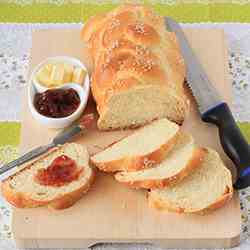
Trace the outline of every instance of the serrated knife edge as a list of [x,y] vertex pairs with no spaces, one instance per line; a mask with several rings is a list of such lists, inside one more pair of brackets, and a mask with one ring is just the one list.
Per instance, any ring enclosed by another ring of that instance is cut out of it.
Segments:
[[211,83],[207,75],[189,44],[179,24],[170,18],[165,18],[166,25],[169,30],[175,32],[187,69],[187,80],[196,100],[201,116],[202,121],[213,124],[218,127],[219,137],[223,150],[234,163],[237,170],[238,179],[234,185],[235,189],[242,189],[250,186],[250,147],[246,139],[239,128],[227,103],[222,100],[214,86]]
[[179,24],[169,17],[165,17],[166,28],[170,31],[175,33],[179,44],[180,48],[186,67],[186,77],[187,83],[190,88],[198,106],[198,108],[201,114],[223,102],[223,101],[218,92],[210,81],[203,67],[196,56],[187,39]]

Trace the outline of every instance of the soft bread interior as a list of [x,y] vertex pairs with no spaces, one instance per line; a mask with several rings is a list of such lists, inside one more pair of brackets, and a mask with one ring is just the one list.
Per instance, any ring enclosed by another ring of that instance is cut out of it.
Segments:
[[203,160],[202,165],[185,178],[179,183],[173,186],[162,189],[157,189],[150,191],[150,197],[158,202],[167,208],[183,209],[187,212],[191,212],[200,211],[219,201],[221,197],[229,192],[232,192],[232,179],[230,171],[225,167],[217,152],[209,148],[207,153]]
[[138,171],[134,172],[120,172],[115,175],[115,177],[118,181],[125,182],[130,182],[148,180],[153,180],[166,179],[176,175],[187,166],[188,162],[192,159],[193,153],[195,148],[194,141],[191,135],[182,133],[179,137],[176,144],[168,154],[165,160],[164,160],[153,168]]
[[156,86],[148,84],[139,87],[121,91],[122,92],[117,93],[110,98],[105,109],[101,114],[97,124],[100,129],[108,129],[128,127],[133,127],[140,126],[149,122],[155,119],[164,118],[164,117],[176,122],[182,123],[185,111],[185,105],[184,100],[174,94],[169,88],[161,86]]
[[139,156],[148,154],[154,151],[159,148],[175,136],[179,129],[178,125],[165,119],[161,119],[155,121],[148,125],[138,130],[131,135],[116,143],[110,147],[103,151],[95,155],[92,159],[95,162],[108,162],[114,160],[118,160],[124,157],[131,156]]
[[175,34],[166,30],[164,19],[145,6],[133,5],[124,5],[104,15],[92,18],[85,26],[82,31],[82,37],[84,42],[88,44],[89,53],[94,60],[95,68],[92,75],[92,93],[97,104],[100,117],[98,121],[98,127],[103,130],[141,126],[155,119],[166,117],[178,123],[182,123],[184,119],[188,107],[185,96],[183,86],[185,75],[185,67]]
[[[76,190],[88,182],[92,174],[92,169],[90,168],[88,163],[89,159],[87,149],[83,146],[78,145],[74,143],[70,143],[72,144],[67,144],[56,150],[50,153],[45,157],[42,158],[37,161],[30,167],[26,168],[10,178],[9,183],[10,188],[12,188],[14,192],[25,193],[29,197],[34,200],[44,201],[49,201]],[[78,180],[73,181],[66,185],[59,187],[40,185],[38,182],[34,181],[34,177],[39,169],[42,169],[47,167],[51,164],[54,159],[62,154],[66,155],[76,161],[78,168],[84,168]]]

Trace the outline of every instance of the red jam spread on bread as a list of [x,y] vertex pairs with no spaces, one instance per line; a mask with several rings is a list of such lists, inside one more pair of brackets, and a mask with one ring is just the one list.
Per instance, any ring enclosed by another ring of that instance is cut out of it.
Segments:
[[60,118],[68,116],[75,112],[78,107],[80,104],[80,99],[78,93],[72,88],[68,88],[70,89],[49,89],[42,93],[37,93],[35,96],[34,101],[34,105],[37,111],[41,114],[48,117],[56,118]]
[[68,184],[73,181],[78,179],[83,170],[82,168],[78,169],[75,161],[69,157],[65,155],[61,155],[53,160],[53,161],[49,167],[45,169],[39,169],[36,175],[35,176],[35,181],[39,183],[41,185],[50,186],[54,186],[59,187]]

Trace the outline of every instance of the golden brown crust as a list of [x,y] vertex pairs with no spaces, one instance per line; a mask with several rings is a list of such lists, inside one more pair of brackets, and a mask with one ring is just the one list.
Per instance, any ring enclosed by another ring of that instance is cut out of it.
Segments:
[[18,208],[31,208],[36,207],[43,206],[47,205],[47,202],[41,201],[37,201],[32,199],[25,194],[24,193],[16,192],[12,189],[7,181],[4,181],[1,185],[1,190],[2,194],[9,203],[14,206]]
[[2,194],[9,203],[14,206],[18,208],[33,208],[43,206],[48,206],[49,208],[58,209],[63,209],[67,208],[71,206],[81,198],[89,189],[94,180],[94,171],[92,168],[92,173],[90,178],[88,182],[86,183],[78,189],[66,194],[59,198],[49,201],[43,201],[35,200],[28,196],[27,194],[23,193],[17,192],[12,189],[7,181],[4,181],[1,186],[1,188]]
[[175,184],[182,180],[183,178],[189,174],[195,169],[200,166],[200,164],[205,156],[207,152],[207,149],[203,148],[196,148],[198,149],[194,149],[193,155],[189,162],[187,163],[186,167],[182,169],[179,173],[173,176],[163,179],[155,179],[143,180],[131,181],[127,182],[121,179],[119,176],[120,172],[115,175],[115,179],[120,182],[130,187],[138,189],[139,188],[152,189],[161,188]]
[[[102,23],[102,22],[106,15],[101,13],[91,17],[86,24],[85,23],[84,29],[81,30],[81,38],[84,42],[88,42],[93,34],[98,28]],[[95,29],[92,28],[95,27]]]
[[176,143],[178,139],[179,135],[178,131],[174,136],[159,148],[153,152],[150,153],[145,155],[130,157],[129,156],[121,159],[107,162],[102,162],[102,163],[94,161],[93,157],[90,158],[92,164],[96,166],[99,170],[106,172],[110,172],[125,171],[129,172],[136,171],[153,167],[154,165],[159,163],[165,158],[168,153]]
[[167,200],[163,200],[155,195],[154,194],[153,196],[151,191],[148,191],[148,195],[147,195],[149,207],[155,208],[159,210],[164,210],[170,212],[182,213],[183,211],[183,209],[178,207],[173,207]]
[[191,210],[175,206],[166,200],[163,200],[156,195],[152,195],[152,194],[149,190],[148,194],[148,198],[149,206],[160,210],[164,210],[169,212],[184,213],[191,213],[200,215],[204,215],[213,211],[220,208],[232,198],[233,194],[233,188],[231,187],[226,187],[225,193],[213,203],[211,204],[207,207],[201,210]]
[[[172,91],[177,99],[178,105],[181,112],[173,120],[181,124],[189,107],[185,103],[186,98],[183,86],[185,74],[185,66],[175,34],[166,30],[163,17],[157,15],[149,8],[141,5],[129,4],[121,6],[106,14],[102,14],[91,18],[85,25],[82,30],[81,35],[84,42],[88,44],[88,49],[94,63],[94,68],[91,87],[94,98],[97,104],[97,109],[100,116],[98,123],[99,129],[105,130],[117,128],[107,126],[104,122],[111,98],[120,92],[137,88],[145,85],[155,86]],[[153,118],[159,117],[157,112]]]
[[48,206],[49,208],[58,209],[63,209],[67,208],[71,206],[79,200],[81,199],[81,198],[89,189],[94,180],[94,170],[92,170],[92,174],[88,182],[86,183],[78,189],[66,194],[61,197],[54,200],[48,201],[43,201],[35,200],[28,196],[27,194],[14,191],[10,186],[8,182],[5,181],[1,186],[2,194],[9,203],[14,206],[18,208],[33,208],[43,206]]
[[231,186],[232,187],[227,186],[224,194],[216,201],[208,207],[200,211],[195,212],[195,213],[203,215],[208,213],[212,211],[220,208],[226,203],[230,200],[232,199],[233,195],[233,187]]
[[93,167],[91,170],[91,175],[89,181],[79,188],[78,189],[66,194],[59,198],[52,200],[44,200],[46,201],[36,200],[32,199],[30,196],[24,193],[13,190],[10,185],[9,180],[13,178],[17,175],[26,170],[32,167],[36,162],[45,158],[51,153],[52,153],[62,147],[68,146],[65,143],[64,145],[56,147],[50,150],[45,154],[39,157],[16,173],[9,177],[1,183],[1,193],[10,204],[18,208],[31,208],[43,206],[47,206],[56,209],[63,209],[73,205],[77,201],[81,198],[83,194],[87,192],[94,180],[95,175]]
[[1,186],[1,190],[2,194],[9,203],[16,207],[21,208],[35,207],[42,206],[46,205],[46,203],[42,201],[38,201],[32,200],[29,196],[28,198],[25,194],[18,192],[14,192],[14,190],[10,187],[9,180],[13,178],[22,172],[25,171],[30,168],[37,162],[44,159],[51,153],[52,153],[60,148],[60,145],[59,147],[55,147],[51,149],[45,154],[35,159],[35,160],[28,164],[17,172],[3,181],[2,180]]
[[92,170],[92,174],[88,182],[84,185],[78,189],[73,191],[73,192],[65,194],[65,195],[55,200],[51,201],[48,205],[49,208],[58,209],[56,210],[64,209],[68,208],[73,205],[79,200],[82,198],[85,193],[89,190],[91,186],[94,181],[95,177],[95,173],[93,169]]

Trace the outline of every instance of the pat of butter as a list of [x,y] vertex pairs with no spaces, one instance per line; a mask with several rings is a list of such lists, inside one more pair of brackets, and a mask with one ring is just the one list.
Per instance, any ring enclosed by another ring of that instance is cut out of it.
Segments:
[[82,85],[85,77],[86,75],[86,71],[82,70],[82,69],[78,67],[74,69],[73,73],[72,82],[74,82]]
[[43,84],[44,85],[48,87],[50,87],[52,85],[50,77],[50,73],[47,68],[46,66],[42,68],[38,71],[37,76],[37,80]]
[[79,67],[66,62],[64,63],[56,62],[58,63],[50,63],[43,65],[43,66],[38,72],[36,76],[37,80],[43,85],[49,88],[54,87],[65,84],[66,83],[74,82],[82,85],[84,81],[84,79],[87,73]]
[[47,64],[43,67],[49,72],[47,73],[51,73],[53,65],[54,64]]
[[59,84],[59,85],[63,83],[64,75],[64,73],[65,69],[63,64],[57,64],[52,66],[51,76],[51,80],[53,84]]
[[74,66],[70,64],[64,64],[64,74],[63,81],[64,83],[68,83],[72,81],[72,77],[74,69]]

